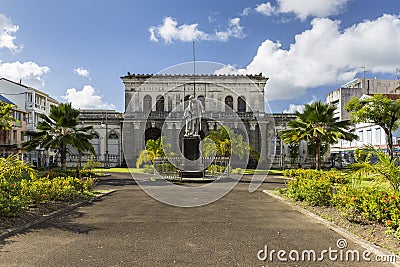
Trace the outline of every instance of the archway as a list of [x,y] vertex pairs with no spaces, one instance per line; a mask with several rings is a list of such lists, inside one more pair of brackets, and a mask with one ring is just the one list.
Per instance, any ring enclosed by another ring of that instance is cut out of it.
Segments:
[[156,140],[161,137],[161,130],[159,128],[151,127],[153,128],[148,128],[145,132],[145,142],[146,144],[147,140],[153,139],[151,140]]

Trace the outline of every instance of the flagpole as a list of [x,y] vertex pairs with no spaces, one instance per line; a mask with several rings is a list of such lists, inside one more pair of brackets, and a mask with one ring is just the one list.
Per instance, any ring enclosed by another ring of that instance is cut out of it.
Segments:
[[194,99],[196,96],[196,82],[195,77],[196,73],[196,69],[195,54],[195,43],[193,40],[192,44],[193,54],[193,79],[194,89],[193,87],[194,91],[193,90]]

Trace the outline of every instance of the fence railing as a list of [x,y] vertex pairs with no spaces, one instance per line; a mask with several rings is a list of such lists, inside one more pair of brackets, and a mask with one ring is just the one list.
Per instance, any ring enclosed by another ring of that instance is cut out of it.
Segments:
[[[168,180],[182,180],[182,172],[185,171],[184,162],[187,162],[184,158],[180,157],[172,157],[168,158],[156,158],[154,161],[154,174],[156,177]],[[202,167],[200,167],[200,171],[204,171],[205,174],[204,179],[217,179],[222,177],[229,176],[230,172],[229,162],[231,158],[227,157],[202,157],[201,160]]]

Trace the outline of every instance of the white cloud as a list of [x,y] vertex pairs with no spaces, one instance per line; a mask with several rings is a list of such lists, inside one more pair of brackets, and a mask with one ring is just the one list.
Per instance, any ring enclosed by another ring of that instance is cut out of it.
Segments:
[[88,70],[83,68],[84,67],[81,67],[74,69],[73,72],[78,75],[90,79],[89,75],[89,71]]
[[360,71],[359,66],[365,66],[372,73],[382,72],[393,73],[400,60],[400,15],[384,15],[372,21],[364,21],[342,31],[339,28],[340,22],[324,18],[317,18],[311,21],[312,27],[295,36],[295,42],[291,44],[289,49],[283,49],[280,43],[269,40],[264,41],[259,47],[256,55],[250,64],[245,68],[246,73],[262,73],[271,79],[267,82],[267,98],[272,99],[289,99],[303,94],[307,89],[324,85],[331,85],[349,80],[355,77],[356,73]]
[[239,75],[244,74],[244,73],[243,69],[239,70],[235,68],[235,66],[230,65],[226,65],[222,67],[216,70],[215,70],[213,74],[218,75]]
[[[297,111],[301,113],[303,113],[304,109],[305,109],[305,105],[304,104],[298,105],[294,104],[290,104],[288,109],[286,109],[282,112],[285,113],[295,113]],[[306,104],[311,104],[315,102],[316,102],[316,98],[317,97],[313,96],[311,101]]]
[[19,28],[19,26],[13,24],[11,20],[7,18],[4,14],[0,14],[0,48],[6,48],[13,51],[16,51],[20,48],[13,42],[15,41],[15,37],[13,34],[17,32]]
[[339,14],[350,0],[317,0],[319,1],[311,0],[278,0],[279,6],[279,12],[284,13],[294,13],[299,19],[304,20],[308,17],[327,17],[327,16]]
[[161,25],[149,27],[150,40],[154,42],[158,42],[160,38],[164,40],[165,43],[170,44],[175,41],[186,42],[191,42],[197,40],[214,41],[226,41],[230,38],[244,38],[245,36],[243,28],[240,24],[240,18],[234,18],[229,21],[229,25],[227,29],[223,31],[218,31],[216,30],[214,34],[210,34],[205,32],[198,29],[198,23],[190,24],[184,24],[178,26],[178,22],[174,18],[166,17]]
[[270,2],[266,2],[268,3],[263,3],[259,5],[255,8],[255,11],[259,13],[267,16],[271,16],[273,14],[277,11],[275,7],[274,8]]
[[286,109],[282,112],[285,113],[289,113],[289,114],[293,113],[298,112],[302,113],[304,110],[305,106],[303,105],[290,104],[288,109]]
[[31,61],[22,63],[18,61],[10,63],[2,63],[0,60],[0,71],[1,77],[6,78],[13,81],[18,82],[21,80],[23,84],[37,88],[38,87],[43,87],[44,83],[43,76],[50,71],[50,68],[46,66],[41,66]]
[[277,6],[273,6],[270,2],[263,3],[259,5],[255,8],[255,11],[266,16],[270,16],[275,14],[293,14],[301,20],[305,20],[309,17],[326,17],[339,14],[350,0],[300,0],[277,0]]
[[253,8],[247,7],[245,8],[244,8],[241,14],[241,16],[247,16],[251,13],[252,9]]
[[85,85],[82,90],[78,90],[74,88],[67,89],[66,94],[60,97],[68,102],[71,102],[73,107],[77,108],[88,109],[115,109],[115,105],[106,103],[102,98],[102,96],[96,95],[95,89],[90,85]]
[[163,24],[156,27],[152,26],[149,29],[151,35],[150,40],[158,42],[158,37],[163,39],[167,43],[171,43],[175,40],[185,42],[196,40],[200,40],[209,39],[209,35],[202,31],[198,29],[198,24],[185,24],[178,26],[178,22],[174,19],[170,17],[165,17],[163,23]]
[[217,31],[215,32],[216,40],[220,41],[224,41],[224,42],[228,41],[229,38],[236,38],[241,39],[245,37],[244,30],[243,32],[243,28],[240,24],[240,18],[232,18],[229,23],[229,27],[224,31]]

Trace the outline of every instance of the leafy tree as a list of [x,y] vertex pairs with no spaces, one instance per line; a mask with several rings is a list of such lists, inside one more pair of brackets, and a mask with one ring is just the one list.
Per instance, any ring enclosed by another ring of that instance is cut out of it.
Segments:
[[303,140],[315,145],[316,169],[321,169],[321,146],[337,143],[339,139],[352,140],[358,137],[349,131],[350,127],[350,122],[346,121],[336,121],[334,118],[335,107],[318,101],[310,104],[305,104],[304,113],[296,112],[296,118],[288,123],[290,129],[282,131],[280,134],[281,139],[287,144],[298,143]]
[[391,160],[393,160],[393,137],[392,132],[396,130],[399,126],[400,116],[400,99],[392,100],[385,96],[380,94],[377,94],[370,97],[363,99],[353,98],[347,103],[346,107],[347,111],[351,112],[351,118],[354,123],[360,122],[373,123],[381,127],[384,131],[387,137],[388,141],[387,147],[389,155]]
[[142,150],[140,153],[138,158],[136,162],[136,168],[139,168],[142,163],[149,161],[151,161],[154,166],[154,160],[157,158],[161,157],[161,158],[166,156],[165,149],[168,149],[170,145],[168,144],[164,144],[164,137],[161,137],[156,140],[151,139],[147,140],[146,145],[146,149]]
[[92,126],[82,127],[78,127],[78,117],[80,112],[72,107],[70,103],[63,103],[57,106],[52,106],[49,117],[41,113],[40,117],[41,121],[38,122],[37,129],[39,131],[33,132],[27,132],[26,135],[30,137],[30,141],[25,142],[23,146],[28,148],[28,150],[32,150],[39,146],[44,149],[57,149],[60,153],[61,168],[65,170],[66,168],[66,160],[69,146],[78,150],[78,152],[83,152],[88,151],[94,154],[94,149],[90,142],[93,137],[89,130],[92,130]]
[[6,131],[10,130],[14,124],[12,123],[16,121],[17,120],[12,117],[13,108],[16,107],[12,104],[7,103],[5,102],[1,102],[0,100],[0,129]]

